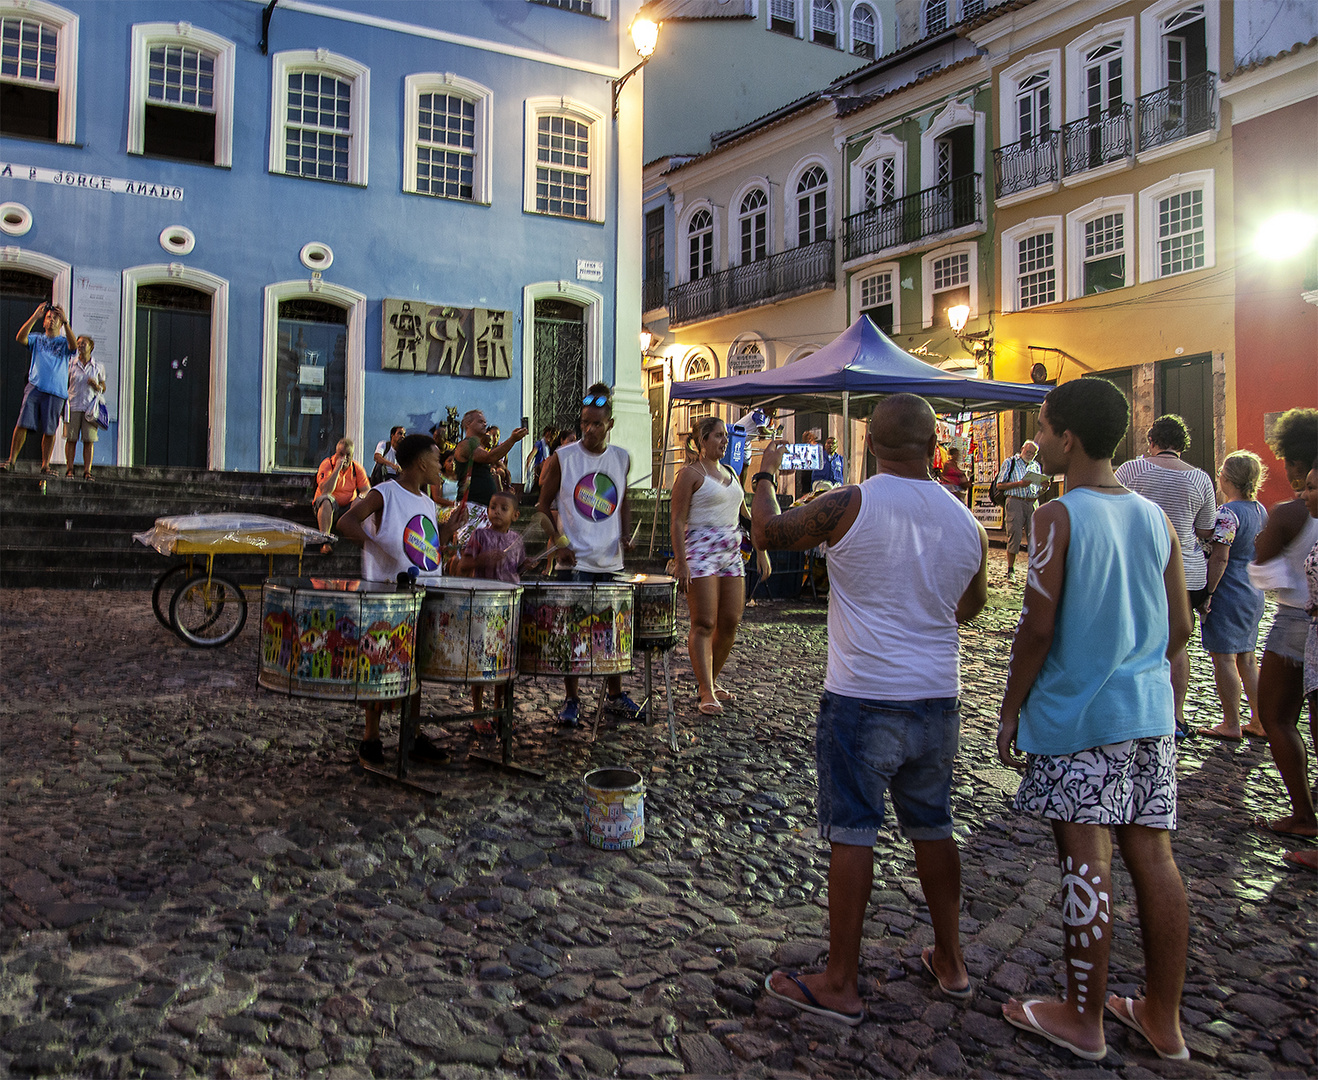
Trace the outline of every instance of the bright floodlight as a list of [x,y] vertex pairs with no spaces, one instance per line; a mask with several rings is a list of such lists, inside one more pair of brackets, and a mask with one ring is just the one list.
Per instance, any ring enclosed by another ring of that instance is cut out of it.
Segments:
[[643,353],[648,352],[654,340],[654,336],[652,332],[643,329],[640,333],[639,337],[640,341],[641,349]]
[[947,309],[950,325],[954,332],[959,334],[965,327],[970,313],[970,309],[968,305],[957,305]]
[[1295,211],[1284,211],[1265,221],[1259,229],[1255,239],[1255,248],[1264,257],[1277,260],[1284,260],[1300,253],[1318,236],[1318,220],[1310,215]]
[[655,51],[659,29],[659,24],[647,18],[637,17],[628,28],[637,52],[643,58],[649,58]]

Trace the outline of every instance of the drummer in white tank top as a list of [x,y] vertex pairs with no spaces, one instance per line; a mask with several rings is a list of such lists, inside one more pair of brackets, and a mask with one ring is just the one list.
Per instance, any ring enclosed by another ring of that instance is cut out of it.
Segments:
[[[466,518],[462,508],[441,526],[436,524],[438,515],[434,501],[421,493],[422,485],[438,486],[442,481],[439,448],[429,436],[418,434],[405,437],[396,449],[397,462],[402,471],[397,477],[371,490],[340,519],[337,526],[340,535],[362,547],[362,578],[393,583],[399,574],[417,570],[417,580],[439,580],[444,546]],[[384,764],[379,728],[382,704],[365,703],[365,734],[358,753],[364,765],[379,767]],[[412,751],[412,759],[440,763],[449,759],[447,754],[418,732]],[[410,699],[414,717],[420,714],[420,689]]]

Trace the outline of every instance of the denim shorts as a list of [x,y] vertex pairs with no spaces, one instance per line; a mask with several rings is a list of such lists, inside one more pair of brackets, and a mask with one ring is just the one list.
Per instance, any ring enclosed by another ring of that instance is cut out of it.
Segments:
[[21,402],[17,426],[41,435],[55,435],[58,431],[67,400],[41,390],[30,382],[25,387]]
[[954,829],[950,806],[951,769],[959,747],[959,699],[941,698],[906,701],[876,701],[847,697],[826,691],[821,698],[817,728],[818,816],[821,839],[854,846],[873,846],[884,821],[884,794],[889,791],[901,830],[910,840],[933,841],[950,838]]

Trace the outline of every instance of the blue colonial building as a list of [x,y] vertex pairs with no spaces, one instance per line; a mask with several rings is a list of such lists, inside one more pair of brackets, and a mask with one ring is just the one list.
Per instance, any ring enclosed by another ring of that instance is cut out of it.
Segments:
[[641,78],[614,84],[638,60],[626,30],[638,4],[623,0],[274,0],[67,0],[0,0],[0,339],[0,426],[8,439],[25,379],[28,352],[14,334],[42,298],[66,305],[76,332],[90,334],[108,373],[112,427],[100,438],[98,462],[259,470],[312,470],[345,432],[368,452],[397,423],[422,432],[455,409],[481,408],[506,434],[526,415],[537,429],[578,415],[582,387],[598,379],[616,386],[616,441],[632,450],[639,474],[650,460],[648,408],[639,388]]

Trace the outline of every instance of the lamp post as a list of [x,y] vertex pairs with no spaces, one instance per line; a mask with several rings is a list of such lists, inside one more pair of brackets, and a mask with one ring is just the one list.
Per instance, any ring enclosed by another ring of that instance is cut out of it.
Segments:
[[638,55],[642,58],[638,64],[612,83],[612,115],[616,121],[619,111],[619,97],[624,84],[650,60],[656,48],[658,35],[661,24],[639,15],[633,21],[628,29]]

